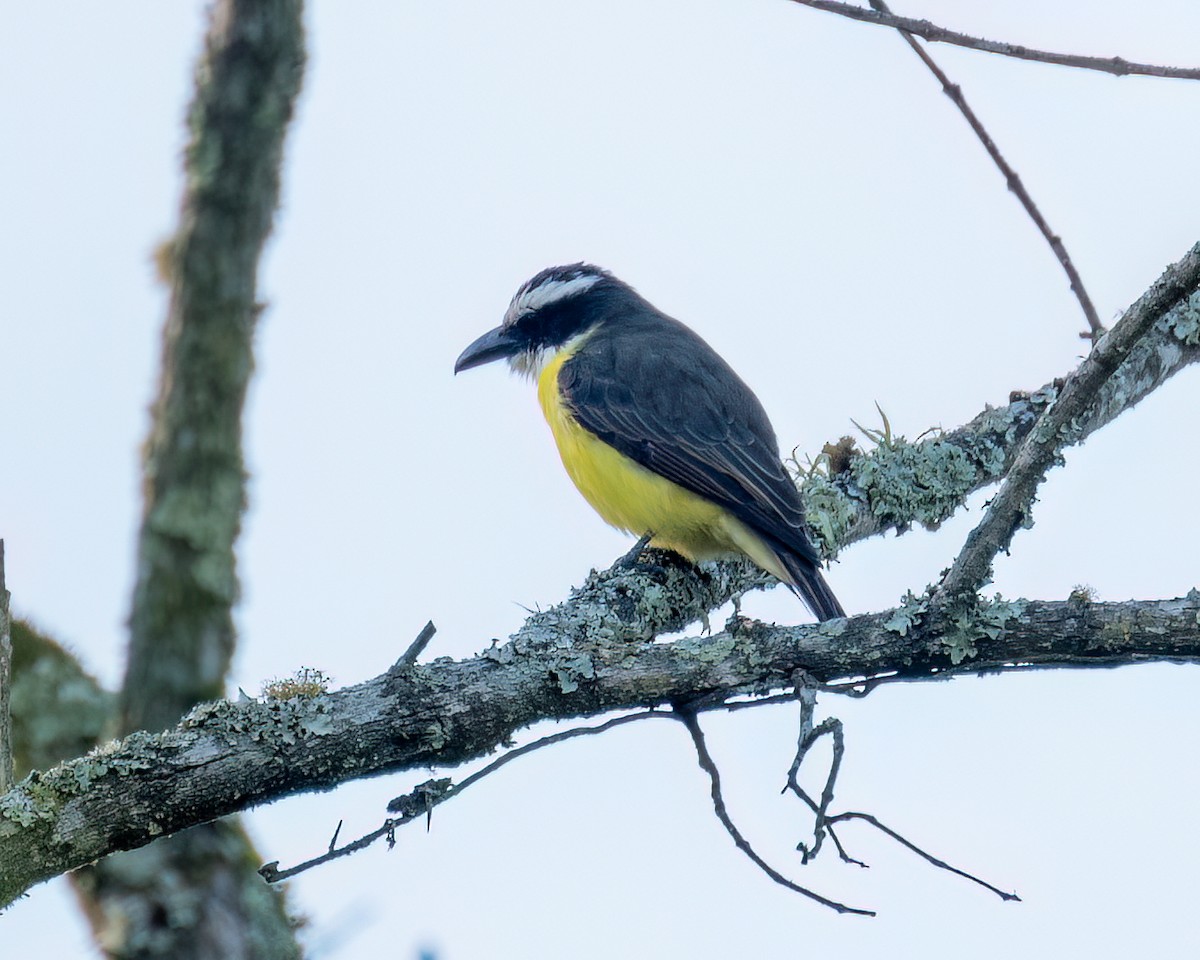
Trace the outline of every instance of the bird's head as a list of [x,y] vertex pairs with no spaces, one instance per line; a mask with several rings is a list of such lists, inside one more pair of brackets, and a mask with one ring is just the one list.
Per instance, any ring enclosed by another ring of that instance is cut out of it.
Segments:
[[455,363],[455,373],[502,358],[507,359],[512,369],[534,379],[560,349],[592,331],[611,314],[614,302],[635,295],[631,288],[601,268],[584,263],[546,268],[523,284],[512,298],[501,325],[478,338],[464,350]]

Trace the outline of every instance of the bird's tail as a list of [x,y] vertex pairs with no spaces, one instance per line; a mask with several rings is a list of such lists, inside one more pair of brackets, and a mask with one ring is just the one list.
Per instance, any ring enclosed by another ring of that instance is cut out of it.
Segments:
[[789,587],[796,593],[814,615],[821,621],[846,617],[845,611],[824,579],[820,570],[807,558],[788,551],[781,551],[778,555],[790,577]]

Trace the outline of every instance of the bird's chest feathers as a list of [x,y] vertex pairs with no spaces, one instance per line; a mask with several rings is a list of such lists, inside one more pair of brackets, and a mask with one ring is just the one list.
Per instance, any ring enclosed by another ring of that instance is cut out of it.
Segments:
[[728,539],[723,532],[719,533],[721,511],[714,505],[642,466],[607,444],[581,426],[564,403],[558,384],[558,378],[563,364],[569,361],[572,352],[564,350],[548,362],[538,377],[538,398],[557,445],[564,467],[581,493],[607,523],[637,535],[655,533],[654,542],[697,559],[723,553]]
[[572,415],[564,402],[558,384],[559,375],[563,365],[570,359],[570,353],[563,349],[547,364],[538,377],[538,399],[557,445],[564,466],[576,485],[592,505],[608,522],[623,526],[612,514],[616,506],[609,502],[620,497],[619,491],[613,489],[614,479],[636,464],[583,428]]

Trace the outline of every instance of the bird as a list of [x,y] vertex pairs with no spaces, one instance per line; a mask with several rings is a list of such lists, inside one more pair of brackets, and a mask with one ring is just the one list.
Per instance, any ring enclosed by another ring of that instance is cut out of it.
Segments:
[[538,398],[568,475],[585,499],[607,523],[696,562],[741,554],[789,586],[821,622],[847,615],[821,574],[821,558],[809,538],[799,491],[781,463],[776,436],[765,411],[752,390],[699,334],[661,311],[609,271],[587,262],[545,268],[519,287],[498,326],[473,341],[455,361],[454,374],[504,358],[514,372],[536,382]]

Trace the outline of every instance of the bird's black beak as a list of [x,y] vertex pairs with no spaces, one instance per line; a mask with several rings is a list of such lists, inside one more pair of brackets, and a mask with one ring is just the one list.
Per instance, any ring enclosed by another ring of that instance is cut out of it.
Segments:
[[474,367],[485,364],[497,359],[511,357],[525,347],[522,339],[509,328],[497,327],[478,338],[467,347],[456,360],[454,368],[455,374]]

